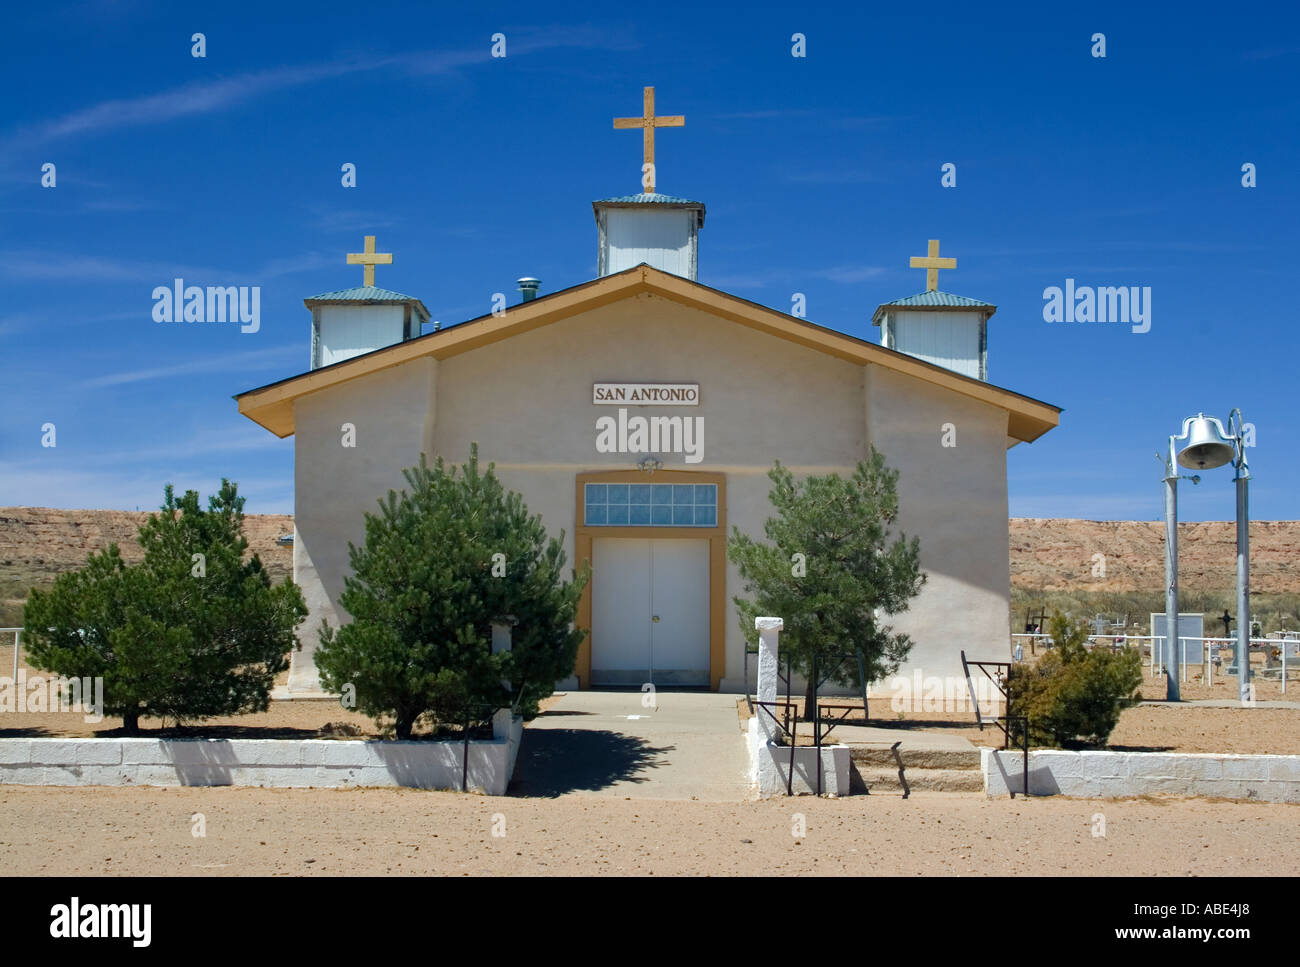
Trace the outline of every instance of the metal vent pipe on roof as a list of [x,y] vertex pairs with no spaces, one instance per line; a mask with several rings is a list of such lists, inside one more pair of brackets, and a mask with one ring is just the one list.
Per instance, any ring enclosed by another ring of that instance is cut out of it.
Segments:
[[538,278],[524,277],[517,280],[517,285],[522,297],[523,302],[531,301],[536,298],[541,282]]

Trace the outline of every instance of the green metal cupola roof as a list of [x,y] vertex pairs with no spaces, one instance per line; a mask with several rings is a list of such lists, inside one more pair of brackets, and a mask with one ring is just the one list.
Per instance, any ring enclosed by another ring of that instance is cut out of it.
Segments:
[[705,206],[703,202],[660,193],[639,193],[630,195],[616,196],[598,200],[592,203],[594,212],[598,212],[600,208],[631,208],[649,205],[656,205],[675,208],[694,209],[698,210],[697,227],[702,227],[705,219]]
[[429,312],[420,299],[402,293],[373,286],[363,286],[323,293],[304,299],[305,307],[311,308],[316,305],[329,303],[340,304],[394,304],[411,305],[416,309],[424,321],[428,321],[430,317]]
[[986,310],[989,316],[997,309],[995,305],[979,300],[935,290],[931,290],[881,304],[877,309],[872,319],[873,325],[879,325],[881,316],[890,310],[910,309],[952,308]]

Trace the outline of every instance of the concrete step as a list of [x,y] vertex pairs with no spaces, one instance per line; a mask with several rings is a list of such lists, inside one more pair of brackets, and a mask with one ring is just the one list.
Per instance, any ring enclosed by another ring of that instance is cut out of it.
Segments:
[[[981,771],[965,769],[930,769],[906,769],[905,774],[909,788],[913,791],[964,792],[983,792],[983,777]],[[899,780],[897,769],[887,769],[853,764],[851,779],[851,792],[903,792],[903,787]]]
[[[979,770],[981,763],[980,749],[972,747],[963,749],[907,748],[905,744],[897,750],[906,770]],[[850,745],[850,760],[861,769],[897,770],[897,762],[891,749],[874,745]]]

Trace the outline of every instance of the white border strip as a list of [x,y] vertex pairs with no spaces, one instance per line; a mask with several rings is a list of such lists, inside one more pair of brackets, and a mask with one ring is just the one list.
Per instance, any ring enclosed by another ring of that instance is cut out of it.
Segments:
[[[292,788],[388,786],[459,790],[466,746],[460,741],[395,741],[112,738],[81,739],[0,739],[0,784],[79,786],[254,786]],[[503,796],[513,773],[524,725],[517,716],[500,739],[471,741],[468,750],[468,789]]]
[[[1117,798],[1147,795],[1166,795],[1190,797],[1216,797],[1284,803],[1300,803],[1300,755],[1258,755],[1041,750],[1029,753],[1030,795],[1060,795],[1084,798]],[[981,762],[986,796],[1003,796],[1022,790],[1023,752],[981,749]]]

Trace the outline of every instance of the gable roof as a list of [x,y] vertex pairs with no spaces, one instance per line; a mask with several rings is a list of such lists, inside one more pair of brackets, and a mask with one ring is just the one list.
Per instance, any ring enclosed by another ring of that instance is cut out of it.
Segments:
[[1009,413],[1008,434],[1017,441],[1031,442],[1058,425],[1061,408],[956,372],[654,268],[643,264],[509,307],[500,315],[489,314],[235,395],[239,412],[282,438],[294,433],[294,401],[303,396],[425,356],[445,359],[647,291],[747,327],[860,365],[873,364],[922,380],[1003,409]]
[[935,308],[966,308],[987,310],[987,315],[991,316],[997,307],[992,304],[968,297],[960,296],[936,290],[930,290],[925,292],[884,303],[878,307],[872,318],[873,325],[879,325],[881,317],[891,310],[905,310],[912,309],[923,310]]

